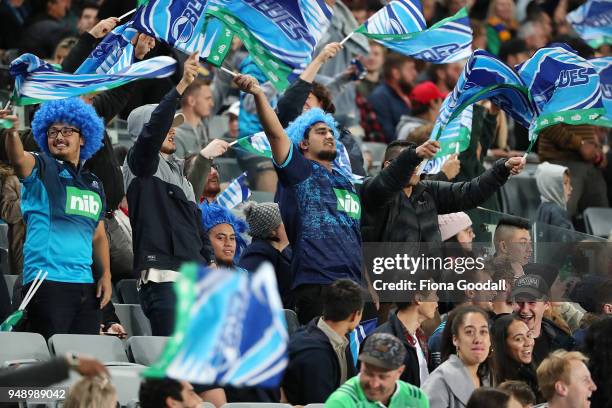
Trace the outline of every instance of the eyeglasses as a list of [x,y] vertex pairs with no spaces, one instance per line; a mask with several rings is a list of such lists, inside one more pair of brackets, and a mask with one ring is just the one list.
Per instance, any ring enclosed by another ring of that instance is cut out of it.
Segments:
[[60,129],[51,127],[53,128],[49,128],[47,132],[47,136],[51,139],[55,139],[60,131],[64,137],[68,137],[72,136],[73,132],[76,133],[80,133],[80,130],[73,127],[64,127]]

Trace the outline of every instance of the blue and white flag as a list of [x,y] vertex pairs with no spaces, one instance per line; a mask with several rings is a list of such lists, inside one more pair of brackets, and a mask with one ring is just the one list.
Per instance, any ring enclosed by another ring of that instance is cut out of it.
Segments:
[[516,72],[493,55],[483,50],[476,50],[469,59],[453,90],[444,100],[435,124],[436,128],[442,131],[454,119],[459,116],[464,109],[477,102],[485,99],[489,99],[512,117],[523,126],[528,128],[534,120],[536,111],[529,97],[529,92],[524,82]]
[[604,120],[607,122],[607,127],[611,127],[612,123],[612,57],[605,57],[591,60],[588,61],[594,66],[600,77],[601,87],[603,98],[603,103],[606,113]]
[[111,89],[139,79],[156,78],[163,78],[171,75],[175,72],[177,64],[175,59],[165,56],[157,57],[130,65],[122,70],[112,74],[69,74],[57,70],[51,65],[31,54],[24,54],[12,62],[9,69],[11,74],[15,79],[15,90],[12,98],[16,105],[27,105],[39,103],[48,100],[62,99],[105,90]]
[[254,61],[278,90],[284,90],[305,68],[310,62],[316,45],[330,26],[333,10],[324,0],[275,0],[261,1],[239,0],[208,0],[207,14],[219,19],[241,39]]
[[199,384],[209,384],[241,386],[258,386],[268,388],[278,387],[288,362],[287,351],[288,335],[286,322],[273,268],[269,263],[264,263],[253,275],[243,270],[215,269],[189,264],[184,265],[175,286],[177,298],[177,319],[173,336],[168,341],[158,361],[143,372],[143,376],[160,378],[167,377]]
[[357,367],[359,351],[361,345],[368,335],[372,334],[377,326],[378,319],[374,318],[369,320],[363,321],[349,334],[349,345],[355,366]]
[[229,209],[233,209],[239,204],[248,200],[251,194],[250,190],[246,184],[247,182],[246,173],[243,173],[231,182],[227,187],[216,199],[219,205],[223,206]]
[[572,25],[574,29],[591,47],[596,48],[604,44],[612,44],[612,0],[590,0],[581,6],[567,15],[566,19]]
[[574,125],[583,124],[601,124],[597,121],[605,114],[599,76],[594,66],[584,59],[576,54],[574,50],[565,44],[553,44],[548,47],[540,49],[529,59],[518,67],[518,73],[528,88],[537,113],[537,119],[530,128],[530,135],[536,134],[546,127],[562,123]]
[[138,31],[132,26],[132,20],[128,23],[118,26],[105,36],[101,42],[97,45],[88,57],[74,73],[77,74],[91,74],[95,73],[100,74],[114,74],[128,67],[133,63],[134,53],[134,47],[131,41],[138,35]]
[[[464,110],[443,129],[437,140],[439,141],[441,146],[439,151],[434,158],[428,160],[423,169],[423,173],[428,174],[436,174],[440,172],[445,162],[454,154],[458,154],[468,149],[470,144],[473,116],[473,105],[471,105]],[[438,129],[439,123],[436,123],[429,138],[434,140],[438,134]]]
[[[471,45],[473,37],[467,10],[463,8],[453,16],[446,18],[425,30],[424,19],[416,5],[404,0],[390,2],[355,31],[378,42],[384,46],[399,53],[436,64],[455,62],[469,58],[472,52]],[[403,15],[398,12],[402,11]]]

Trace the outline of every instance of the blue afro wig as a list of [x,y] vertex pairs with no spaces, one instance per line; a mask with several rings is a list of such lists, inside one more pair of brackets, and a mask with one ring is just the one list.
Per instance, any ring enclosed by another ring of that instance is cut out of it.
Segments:
[[55,100],[43,103],[36,113],[32,122],[32,129],[35,140],[42,151],[50,155],[47,142],[47,132],[50,126],[56,123],[66,123],[79,129],[85,145],[81,147],[80,154],[80,160],[83,161],[88,159],[103,146],[103,140],[104,124],[101,118],[97,114],[93,107],[87,104],[78,98],[69,98],[67,99]]
[[207,233],[215,226],[221,224],[227,224],[231,225],[236,235],[236,252],[234,258],[235,263],[239,259],[240,255],[247,245],[246,240],[241,236],[248,231],[248,224],[243,220],[237,217],[226,208],[214,203],[210,204],[203,202],[200,206],[202,213],[202,221],[204,229]]
[[339,140],[339,134],[336,122],[332,115],[324,112],[321,108],[312,108],[303,113],[290,123],[286,130],[287,135],[295,145],[298,145],[304,138],[308,129],[316,123],[322,122],[329,126],[333,133],[336,140]]

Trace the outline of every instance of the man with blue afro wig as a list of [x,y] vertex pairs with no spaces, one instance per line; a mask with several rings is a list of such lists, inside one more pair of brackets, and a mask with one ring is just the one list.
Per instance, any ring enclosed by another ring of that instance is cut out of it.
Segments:
[[[109,302],[112,290],[111,281],[109,246],[103,221],[105,212],[105,197],[102,181],[83,166],[83,162],[89,158],[102,146],[104,126],[94,109],[79,99],[73,98],[43,103],[35,115],[32,125],[33,136],[43,153],[26,152],[16,129],[18,118],[0,110],[0,115],[14,124],[7,132],[6,143],[7,156],[22,184],[21,208],[26,225],[26,240],[24,245],[23,290],[29,289],[41,271],[47,274],[28,308],[29,331],[37,332],[47,338],[56,333],[98,334],[100,329],[100,309]],[[91,267],[95,264],[101,276],[95,284]]]
[[337,154],[337,142],[339,135],[334,118],[319,108],[314,107],[299,115],[285,130],[255,78],[245,75],[239,75],[233,80],[240,90],[253,95],[258,114],[271,148],[275,169],[278,175],[277,198],[288,237],[293,249],[292,273],[293,277],[292,290],[300,323],[305,324],[323,312],[320,298],[328,286],[339,279],[349,279],[360,284],[362,259],[360,226],[361,206],[359,197],[348,175],[335,169],[332,164]]
[[200,205],[202,213],[202,221],[203,227],[209,237],[215,257],[216,264],[230,267],[234,267],[247,243],[241,235],[247,232],[248,226],[246,222],[232,214],[230,210],[215,203],[209,204],[205,202]]
[[[96,113],[93,107],[85,103],[79,98],[67,98],[69,99],[56,100],[43,103],[35,115],[32,124],[34,138],[42,152],[64,161],[72,163],[76,166],[80,162],[87,160],[102,147],[104,127],[103,121]],[[68,132],[56,132],[57,129],[68,129]]]

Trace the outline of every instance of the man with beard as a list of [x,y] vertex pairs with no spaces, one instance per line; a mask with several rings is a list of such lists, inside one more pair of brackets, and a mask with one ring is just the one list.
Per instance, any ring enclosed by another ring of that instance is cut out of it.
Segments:
[[383,73],[384,81],[373,90],[368,99],[382,127],[386,142],[389,143],[396,139],[396,127],[399,122],[402,115],[409,115],[411,112],[411,104],[409,99],[409,95],[417,76],[417,72],[415,66],[415,61],[410,57],[395,53],[389,53],[386,57],[383,67]]
[[325,403],[325,408],[342,408],[357,407],[372,408],[384,406],[390,408],[410,407],[419,408],[429,408],[429,401],[427,396],[418,388],[399,379],[405,368],[404,363],[406,354],[406,350],[398,338],[390,334],[384,333],[377,333],[368,337],[358,358],[362,362],[359,375],[350,379],[330,396]]
[[[177,271],[183,262],[192,261],[206,264],[214,262],[209,240],[201,224],[201,213],[196,203],[193,187],[183,175],[183,161],[172,156],[176,149],[174,128],[182,123],[183,115],[175,115],[175,108],[179,98],[196,77],[198,66],[198,56],[195,52],[185,62],[183,76],[179,84],[166,95],[158,105],[145,105],[133,110],[128,117],[128,130],[131,136],[138,137],[128,154],[124,168],[124,175],[131,225],[133,233],[134,271],[139,274],[139,298],[145,314],[151,322],[152,334],[158,336],[168,336],[173,333],[176,301],[172,283],[179,277]],[[225,151],[222,144],[209,157],[203,158],[204,149],[196,160],[209,160]]]
[[241,90],[254,95],[257,112],[271,147],[274,164],[279,180],[276,197],[293,251],[292,269],[294,281],[292,287],[299,320],[303,325],[322,313],[321,297],[325,289],[336,280],[344,278],[360,283],[362,259],[359,223],[362,208],[356,190],[347,176],[331,167],[337,153],[336,144],[339,134],[334,118],[319,108],[313,108],[300,115],[285,131],[255,78],[239,74],[234,81]]
[[551,307],[548,284],[540,275],[524,275],[515,281],[512,291],[511,297],[514,302],[515,315],[527,324],[528,328],[532,331],[535,342],[533,353],[533,359],[536,367],[553,351],[560,349],[571,350],[575,347],[575,340],[558,327],[550,320],[543,316],[545,311]]
[[435,83],[436,87],[440,90],[443,95],[446,95],[453,90],[464,68],[466,60],[443,64],[432,64],[429,73],[431,81]]

